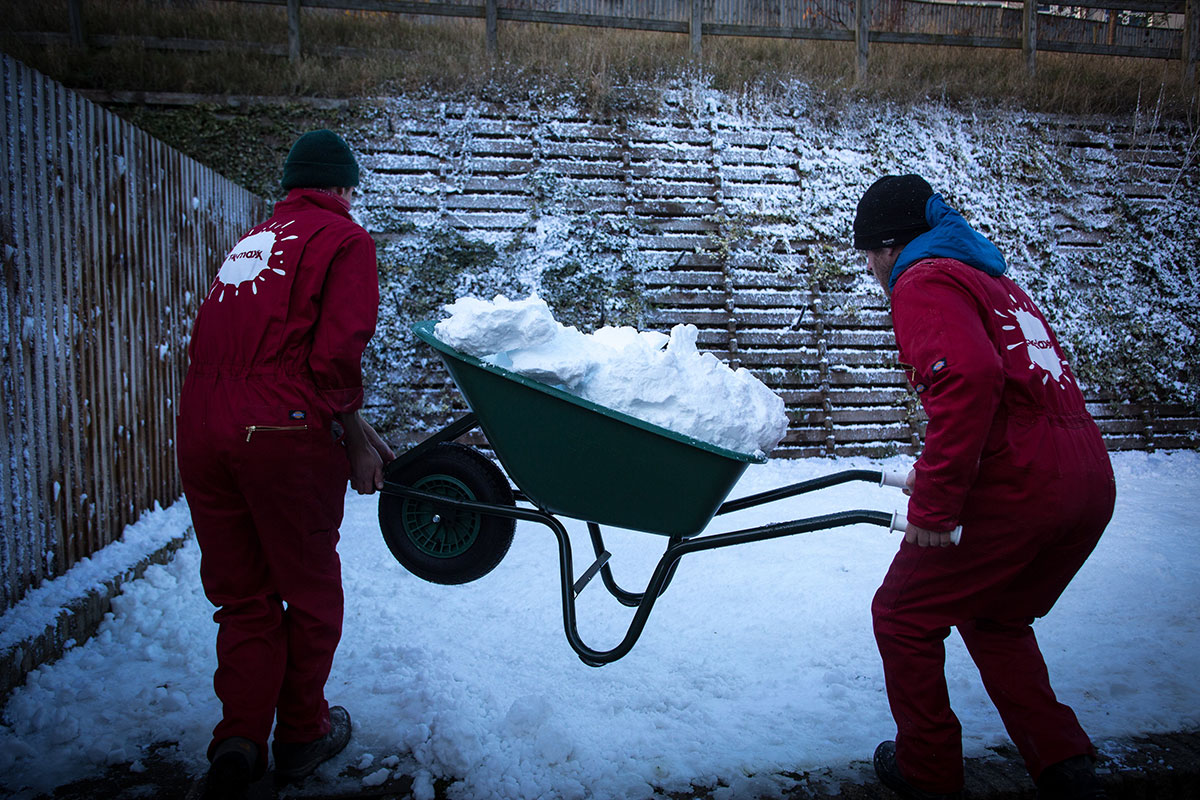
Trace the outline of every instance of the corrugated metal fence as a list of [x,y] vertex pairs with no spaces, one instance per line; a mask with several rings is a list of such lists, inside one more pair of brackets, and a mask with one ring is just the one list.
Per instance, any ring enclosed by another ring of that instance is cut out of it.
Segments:
[[29,590],[113,540],[146,509],[173,501],[182,493],[174,463],[174,403],[186,364],[186,336],[214,267],[230,244],[265,211],[264,201],[6,55],[0,70],[4,90],[0,105],[4,126],[4,151],[0,161],[0,187],[3,282],[0,286],[0,549],[0,610],[10,608]]

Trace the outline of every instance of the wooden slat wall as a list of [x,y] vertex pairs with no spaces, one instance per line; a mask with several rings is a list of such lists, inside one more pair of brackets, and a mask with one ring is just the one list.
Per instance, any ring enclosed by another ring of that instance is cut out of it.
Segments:
[[[965,36],[1014,41],[1020,38],[1023,12],[1020,3],[982,3],[926,2],[922,0],[871,0],[871,30],[893,34],[928,34],[942,36]],[[702,7],[703,24],[719,32],[737,35],[736,27],[759,29],[763,32],[786,30],[853,30],[855,0],[704,0]],[[1182,28],[1148,28],[1134,20],[1122,21],[1116,10],[1105,19],[1103,10],[1093,14],[1098,19],[1084,19],[1067,13],[1084,10],[1061,6],[1038,13],[1038,37],[1041,44],[1076,43],[1180,51]],[[680,0],[497,0],[498,9],[597,17],[619,17],[686,24],[690,20],[691,3]],[[453,0],[450,4],[466,8],[480,5],[479,0]],[[1174,13],[1183,17],[1184,1],[1178,0]],[[321,0],[334,5],[340,0]]]
[[226,249],[265,212],[265,202],[6,55],[0,70],[3,85],[4,154],[0,162],[0,233],[4,271],[0,295],[0,389],[3,424],[0,428],[0,610],[10,608],[26,591],[104,546],[154,503],[168,504],[182,493],[175,468],[173,407],[186,365],[186,340],[198,303]]
[[[812,150],[798,127],[721,127],[717,118],[673,123],[669,117],[627,124],[603,124],[556,111],[447,103],[426,109],[412,108],[390,114],[387,137],[356,142],[363,154],[365,217],[425,227],[447,222],[470,237],[507,241],[536,223],[537,206],[526,177],[544,169],[572,188],[566,207],[593,210],[636,221],[639,254],[650,267],[641,277],[655,308],[644,324],[660,331],[683,321],[698,325],[702,347],[735,364],[749,368],[785,398],[792,423],[778,457],[916,452],[925,418],[896,366],[890,319],[882,295],[812,291],[804,285],[805,255],[820,242],[794,240],[769,268],[736,253],[725,259],[718,252],[722,215],[730,217],[758,201],[803,204],[803,178],[796,168]],[[1109,158],[1115,150],[1127,165],[1125,193],[1136,203],[1157,203],[1178,178],[1184,156],[1179,139],[1163,133],[1101,131],[1085,120],[1045,119],[1052,140],[1075,151],[1080,160]],[[1094,409],[1112,448],[1195,447],[1200,420],[1183,409],[1163,406],[1146,408],[1095,397]],[[424,424],[437,427],[465,408],[435,359],[416,351],[404,370],[418,407],[453,410],[431,413]],[[1061,249],[1084,252],[1101,241],[1084,214],[1073,216],[1068,208],[1058,225]],[[382,250],[401,234],[375,233]]]
[[[871,30],[880,32],[1013,39],[1021,34],[1021,2],[927,2],[923,0],[871,0]],[[731,30],[736,27],[765,31],[793,29],[852,30],[855,0],[704,0],[701,13],[704,25],[724,34],[745,35],[749,32]],[[1091,10],[1083,7],[1058,6],[1038,12],[1038,38],[1047,42],[1084,43],[1180,50],[1182,28],[1148,28],[1139,23],[1142,17],[1122,21],[1118,11]],[[587,24],[585,18],[618,18],[687,24],[691,17],[691,0],[496,0],[502,17],[506,11],[562,15],[564,24]],[[428,5],[450,7],[477,15],[483,0],[439,0]],[[421,7],[419,2],[397,3],[375,2],[370,7],[413,13]],[[305,5],[331,8],[356,6],[362,0],[306,0]],[[1184,0],[1166,4],[1179,19],[1185,12]],[[246,0],[250,2],[280,3],[284,0]]]

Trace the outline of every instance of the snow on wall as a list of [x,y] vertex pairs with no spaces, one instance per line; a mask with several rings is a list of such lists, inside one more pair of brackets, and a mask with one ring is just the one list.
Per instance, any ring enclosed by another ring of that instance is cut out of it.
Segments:
[[[573,321],[584,330],[616,320],[662,331],[681,321],[701,327],[700,346],[737,365],[748,367],[785,397],[793,423],[778,455],[913,452],[924,420],[895,363],[886,299],[866,277],[862,258],[848,247],[853,209],[862,190],[881,173],[919,172],[1008,254],[1014,277],[1039,298],[1065,341],[1104,352],[1115,342],[1095,342],[1096,315],[1078,307],[1099,296],[1078,291],[1078,273],[1129,245],[1128,220],[1196,206],[1197,168],[1187,160],[1187,137],[1154,119],[1084,120],[1018,112],[960,112],[936,104],[904,109],[846,103],[827,105],[798,87],[788,103],[766,104],[682,83],[667,92],[662,112],[652,119],[595,121],[568,102],[507,104],[401,99],[381,101],[369,112],[370,123],[351,137],[364,171],[361,218],[380,244],[381,263],[397,257],[398,275],[386,275],[378,346],[388,350],[381,376],[423,399],[406,407],[407,415],[437,425],[462,406],[436,364],[404,332],[411,318],[438,316],[438,303],[414,304],[411,292],[424,288],[410,266],[424,256],[431,232],[446,231],[491,249],[482,266],[447,282],[460,293],[537,289],[552,296],[545,279],[569,264],[624,300]],[[1180,446],[1195,442],[1197,387],[1136,397],[1113,390],[1116,380],[1089,386],[1092,408],[1113,447]],[[1167,385],[1184,362],[1187,343],[1197,329],[1195,311],[1177,313],[1178,337],[1160,343],[1158,384]],[[1172,251],[1188,246],[1173,232],[1140,241],[1146,250]],[[1103,376],[1104,357],[1084,352],[1082,367]],[[389,284],[407,298],[389,307]],[[579,242],[602,235],[610,238],[590,249]],[[635,272],[637,298],[621,279]],[[1191,286],[1166,288],[1185,298]],[[1174,262],[1160,272],[1180,273]]]

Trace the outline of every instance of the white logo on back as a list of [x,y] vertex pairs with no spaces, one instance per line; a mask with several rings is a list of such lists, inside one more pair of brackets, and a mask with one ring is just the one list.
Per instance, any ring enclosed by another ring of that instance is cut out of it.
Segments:
[[[273,223],[268,228],[248,235],[238,242],[222,263],[209,294],[210,298],[220,288],[220,293],[217,297],[218,302],[223,301],[227,289],[232,289],[235,297],[239,294],[243,284],[249,283],[253,294],[257,294],[258,282],[265,281],[269,272],[284,276],[287,272],[280,267],[283,250],[275,251],[276,244],[299,238],[294,235],[278,238],[278,234],[295,220],[291,220],[283,224]],[[274,257],[275,265],[270,264]]]
[[256,278],[268,268],[268,261],[275,243],[276,236],[273,231],[266,230],[248,236],[241,240],[226,258],[217,275],[217,280],[228,286],[236,286]]
[[1071,382],[1072,377],[1058,351],[1044,322],[1034,311],[1031,301],[1024,299],[1020,300],[1010,295],[1013,307],[1005,311],[994,309],[994,313],[1001,318],[1014,320],[1016,324],[1005,324],[1001,326],[1004,331],[1019,331],[1020,336],[1018,340],[1005,345],[1005,349],[1011,351],[1024,345],[1029,360],[1029,370],[1039,369],[1043,370],[1042,381],[1043,385],[1053,378],[1060,387],[1065,389],[1064,381]]
[[1030,361],[1050,373],[1055,380],[1059,379],[1063,372],[1061,360],[1058,356],[1045,326],[1039,318],[1022,309],[1015,309],[1015,316],[1024,337]]

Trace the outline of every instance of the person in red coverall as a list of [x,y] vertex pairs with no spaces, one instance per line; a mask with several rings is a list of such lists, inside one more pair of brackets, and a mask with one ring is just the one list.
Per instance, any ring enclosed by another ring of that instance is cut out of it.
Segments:
[[361,356],[375,328],[379,294],[374,242],[349,214],[360,170],[342,137],[326,129],[303,134],[294,144],[284,165],[282,184],[289,192],[269,219],[250,230],[227,255],[201,305],[189,345],[190,364],[183,387],[177,422],[179,469],[202,555],[201,578],[206,595],[216,607],[218,664],[213,683],[224,713],[213,733],[205,797],[244,797],[250,783],[266,773],[268,737],[274,727],[275,779],[280,783],[302,779],[343,748],[351,735],[347,710],[329,706],[323,692],[342,630],[343,594],[337,545],[347,479],[360,494],[382,488],[382,464],[395,456],[358,411],[363,401]]
[[[1070,708],[1056,699],[1031,623],[1048,612],[1095,547],[1114,510],[1115,484],[1106,448],[1053,332],[1033,300],[1005,274],[1006,262],[994,244],[978,233],[917,175],[879,178],[861,197],[854,222],[854,247],[866,251],[869,269],[890,296],[898,353],[928,418],[924,449],[909,477],[908,525],[901,547],[872,603],[874,626],[897,735],[877,748],[873,764],[881,781],[906,799],[961,797],[964,780],[960,725],[950,707],[944,670],[944,640],[956,626],[1011,737],[1044,798],[1099,798],[1105,796],[1094,771],[1094,748]],[[961,543],[951,546],[951,533],[960,525]]]

